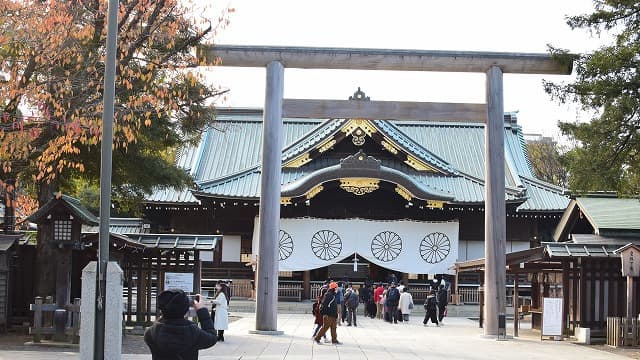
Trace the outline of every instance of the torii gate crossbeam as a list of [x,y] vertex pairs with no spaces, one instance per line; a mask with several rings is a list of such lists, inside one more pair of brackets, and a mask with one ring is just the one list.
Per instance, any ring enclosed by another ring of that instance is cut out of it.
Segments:
[[[571,74],[572,63],[560,63],[547,54],[373,49],[216,45],[197,49],[202,64],[238,67],[266,67],[266,89],[263,128],[263,142],[259,232],[260,246],[257,282],[256,333],[277,333],[278,255],[282,134],[284,68],[321,69],[341,69],[462,72],[481,72],[486,74],[486,104],[444,104],[448,112],[467,109],[466,116],[477,114],[480,109],[472,105],[486,106],[486,117],[476,121],[486,121],[485,140],[485,254],[486,258],[485,275],[485,335],[495,336],[499,334],[499,315],[505,313],[506,293],[505,247],[506,243],[505,178],[503,79],[503,73],[538,74]],[[442,109],[443,104],[412,103],[403,105],[379,102],[379,112],[387,111],[391,118],[413,106],[412,116],[421,117],[414,111],[426,113],[424,119]],[[297,117],[313,116],[312,112],[318,110],[317,101],[304,103],[287,100],[287,111],[294,112]],[[369,116],[375,117],[376,109],[368,105]]]

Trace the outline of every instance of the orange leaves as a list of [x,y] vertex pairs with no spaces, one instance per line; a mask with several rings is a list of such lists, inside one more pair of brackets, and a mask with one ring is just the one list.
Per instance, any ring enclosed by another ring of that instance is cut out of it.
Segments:
[[[104,21],[106,1],[90,2],[56,1],[2,0],[0,4],[0,44],[15,44],[7,54],[0,57],[0,73],[9,75],[11,81],[0,85],[0,99],[14,99],[19,106],[33,110],[47,125],[5,130],[0,128],[0,165],[8,170],[17,160],[31,162],[38,180],[53,179],[66,171],[83,172],[85,167],[81,160],[81,149],[91,149],[100,143],[101,127],[104,60],[106,31]],[[190,48],[202,40],[195,36],[211,34],[207,18],[200,22],[191,17],[193,13],[182,0],[130,0],[119,3],[119,52],[116,83],[116,125],[114,129],[114,148],[125,149],[146,135],[151,126],[163,126],[180,121],[191,104],[203,105],[215,97],[215,90],[206,85],[200,72],[184,70],[194,65],[194,58]],[[11,8],[20,9],[20,17],[9,16],[5,9]]]

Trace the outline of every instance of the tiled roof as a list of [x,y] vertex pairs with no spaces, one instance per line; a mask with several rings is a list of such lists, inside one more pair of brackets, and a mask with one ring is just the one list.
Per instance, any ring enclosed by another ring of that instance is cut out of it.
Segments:
[[90,225],[98,225],[98,218],[80,203],[78,199],[65,195],[53,197],[35,212],[26,219],[27,221],[35,223],[41,222],[46,215],[57,206],[65,206],[69,212],[81,220],[83,224]]
[[599,197],[582,197],[575,199],[579,207],[583,213],[599,234],[603,229],[615,230],[640,230],[640,200],[636,199],[626,199]]
[[561,188],[541,181],[532,177],[520,176],[520,179],[525,188],[528,197],[527,201],[518,207],[518,211],[539,211],[543,210],[550,211],[564,211],[571,200],[565,195],[564,196],[565,190]]
[[572,257],[576,258],[581,257],[618,257],[620,256],[614,252],[621,247],[620,245],[604,244],[580,244],[565,242],[546,242],[541,244],[550,258],[567,257]]
[[[194,176],[197,186],[194,194],[234,198],[258,198],[260,186],[260,163],[262,128],[262,116],[260,110],[219,109],[216,127],[206,131],[199,145],[186,148],[180,152],[177,161]],[[453,193],[456,197],[455,203],[482,203],[484,199],[484,124],[418,122],[420,121],[389,121],[375,120],[374,124],[410,153],[449,171],[450,175],[436,175],[416,171],[400,162],[403,170],[424,185]],[[506,182],[507,192],[504,198],[514,201],[518,199],[525,202],[519,207],[518,211],[562,211],[569,201],[563,194],[564,190],[535,179],[528,158],[521,128],[515,122],[515,115],[508,113],[505,117]],[[283,119],[283,160],[292,159],[317,145],[319,141],[339,131],[345,120],[313,120]],[[199,203],[190,189],[179,191],[169,189],[156,191],[147,201],[153,202],[184,203]],[[282,185],[298,179],[319,166],[335,165],[339,159],[327,159],[323,157],[299,168],[284,168],[282,174]],[[526,198],[519,193],[526,189]],[[399,168],[388,164],[388,160],[383,165]]]

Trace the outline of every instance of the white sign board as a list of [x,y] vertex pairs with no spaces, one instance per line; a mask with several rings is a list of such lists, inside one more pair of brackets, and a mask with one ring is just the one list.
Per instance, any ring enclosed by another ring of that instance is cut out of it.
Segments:
[[563,298],[543,298],[543,308],[542,329],[541,336],[562,336],[562,318]]
[[174,273],[166,272],[164,279],[164,289],[180,289],[191,294],[194,290],[194,273]]

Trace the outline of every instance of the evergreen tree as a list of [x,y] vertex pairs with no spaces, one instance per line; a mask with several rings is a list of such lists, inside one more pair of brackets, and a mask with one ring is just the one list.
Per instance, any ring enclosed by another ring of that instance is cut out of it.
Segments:
[[[640,70],[640,1],[620,0],[594,0],[595,8],[594,13],[569,17],[567,23],[573,29],[587,29],[598,35],[605,33],[613,35],[613,42],[594,51],[576,56],[574,68],[577,77],[572,83],[545,83],[546,91],[562,103],[577,102],[586,110],[597,115],[588,123],[562,122],[559,125],[563,133],[577,142],[577,146],[565,155],[569,174],[569,185],[573,192],[611,190],[623,195],[638,195],[640,188]],[[551,49],[560,60],[569,56],[564,50]]]

